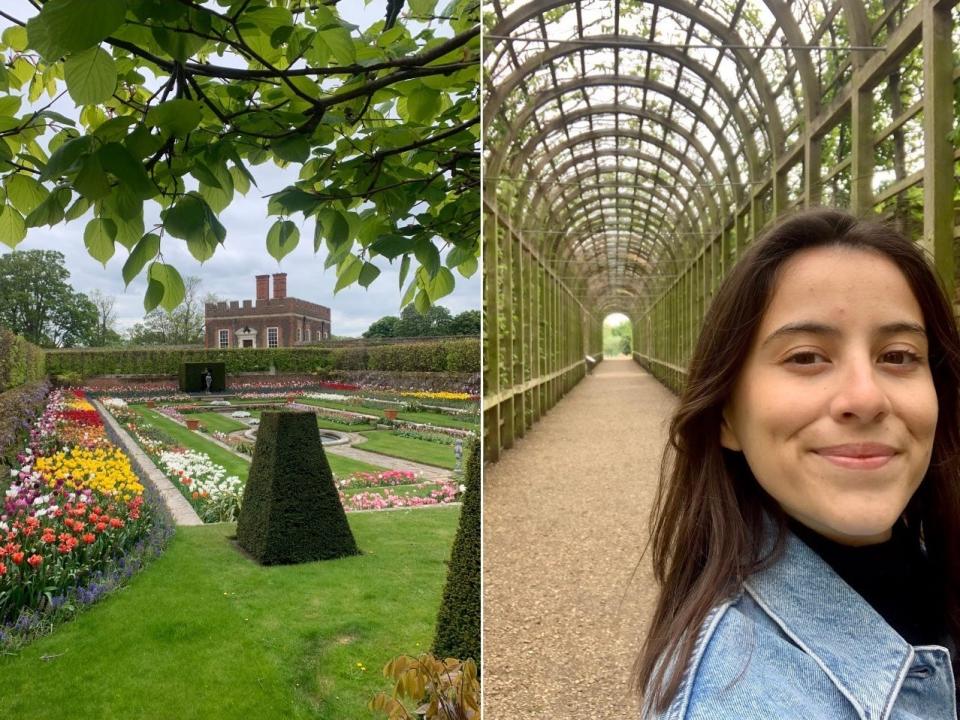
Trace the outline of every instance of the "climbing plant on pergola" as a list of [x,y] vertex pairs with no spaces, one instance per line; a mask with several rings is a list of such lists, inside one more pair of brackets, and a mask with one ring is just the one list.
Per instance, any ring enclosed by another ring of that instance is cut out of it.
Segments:
[[623,311],[634,323],[634,358],[672,389],[682,387],[688,357],[714,290],[741,250],[779,216],[805,206],[834,205],[895,219],[929,252],[945,282],[956,288],[954,254],[960,228],[955,173],[960,157],[955,107],[960,63],[960,17],[955,0],[834,0],[655,0],[493,2],[486,5],[484,129],[484,265],[486,458],[493,460],[586,374],[585,354],[600,354],[603,316]]

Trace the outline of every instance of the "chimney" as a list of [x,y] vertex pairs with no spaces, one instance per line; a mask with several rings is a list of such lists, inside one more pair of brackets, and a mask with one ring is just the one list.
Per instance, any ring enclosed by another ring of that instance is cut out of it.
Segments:
[[274,299],[282,299],[286,298],[286,280],[287,276],[286,273],[275,273],[273,276],[273,293]]
[[256,278],[256,298],[258,301],[263,300],[268,300],[270,293],[270,284],[269,275],[258,275]]

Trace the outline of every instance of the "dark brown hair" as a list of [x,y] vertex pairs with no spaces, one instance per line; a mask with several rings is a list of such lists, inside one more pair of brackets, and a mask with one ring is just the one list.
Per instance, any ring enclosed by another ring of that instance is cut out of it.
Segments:
[[[644,645],[634,667],[634,688],[644,696],[646,707],[663,713],[674,697],[692,654],[698,630],[711,608],[737,593],[746,577],[777,559],[786,537],[786,516],[755,480],[741,453],[722,449],[720,441],[721,414],[746,359],[784,262],[800,251],[827,245],[874,251],[890,259],[901,270],[922,310],[929,343],[929,360],[939,408],[931,462],[925,477],[904,513],[910,532],[922,537],[938,577],[945,580],[948,624],[954,639],[960,639],[960,421],[957,404],[960,391],[960,341],[950,304],[921,249],[889,225],[855,218],[847,212],[826,208],[805,211],[783,220],[747,250],[722,283],[706,315],[678,407],[672,419],[650,524],[653,570],[661,589]],[[770,555],[760,557],[764,510],[778,523],[778,539]]]

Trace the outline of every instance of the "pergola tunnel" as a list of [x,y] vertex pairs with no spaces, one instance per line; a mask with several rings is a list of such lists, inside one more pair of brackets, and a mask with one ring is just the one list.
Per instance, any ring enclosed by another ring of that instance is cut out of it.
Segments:
[[631,318],[633,358],[674,392],[683,387],[686,364],[714,291],[743,250],[780,216],[809,206],[835,206],[895,221],[927,251],[956,300],[960,215],[960,14],[956,0],[535,0],[531,2],[494,0],[486,5],[484,141],[484,408],[486,460],[493,461],[587,374],[587,356],[604,357],[603,320],[615,311]]

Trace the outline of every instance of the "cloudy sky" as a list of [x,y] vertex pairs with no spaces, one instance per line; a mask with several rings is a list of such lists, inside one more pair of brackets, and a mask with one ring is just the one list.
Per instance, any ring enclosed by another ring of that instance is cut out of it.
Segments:
[[[211,259],[200,265],[189,253],[185,242],[165,235],[161,248],[165,261],[175,266],[183,276],[201,277],[201,294],[213,293],[225,300],[253,299],[255,295],[254,275],[287,272],[287,295],[331,307],[333,334],[357,337],[375,320],[385,315],[397,315],[402,294],[398,288],[399,258],[392,263],[382,258],[374,260],[383,273],[366,289],[354,285],[333,295],[336,279],[334,267],[324,271],[325,249],[313,254],[313,219],[301,223],[301,243],[278,264],[266,251],[266,232],[276,217],[268,218],[266,195],[277,191],[296,179],[296,173],[269,162],[250,168],[258,184],[245,197],[237,194],[233,202],[219,217],[227,231],[226,241]],[[97,289],[116,298],[119,331],[125,330],[142,319],[146,281],[144,272],[125,289],[121,273],[128,252],[120,245],[105,268],[87,253],[83,240],[84,227],[92,214],[75,221],[53,227],[30,228],[26,238],[16,250],[42,249],[62,251],[71,275],[70,282],[75,289],[87,293]],[[454,292],[439,302],[454,314],[467,310],[480,308],[481,284],[479,271],[468,280],[454,272],[457,282]],[[383,12],[385,1],[373,0],[366,9],[365,17],[350,17],[351,21],[366,27]],[[4,9],[22,19],[32,12],[22,9],[26,0],[4,0]],[[159,221],[157,206],[149,201],[145,204],[147,229]],[[67,96],[67,106],[51,108],[65,114],[76,116]],[[0,244],[0,255],[12,251],[7,246]],[[0,17],[0,32],[10,24]],[[344,3],[355,7],[361,3]]]

